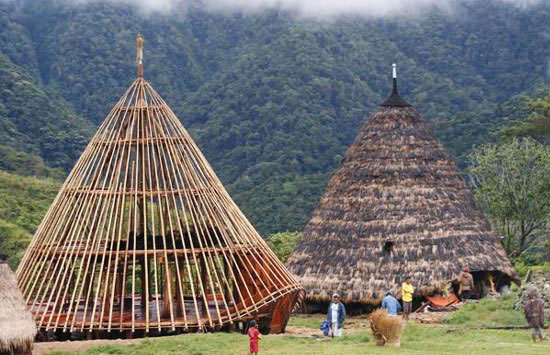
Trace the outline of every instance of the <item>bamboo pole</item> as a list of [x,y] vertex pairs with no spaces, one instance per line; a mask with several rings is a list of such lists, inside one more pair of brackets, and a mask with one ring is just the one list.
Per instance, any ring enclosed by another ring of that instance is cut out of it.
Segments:
[[[47,329],[113,330],[128,331],[171,328],[182,325],[186,328],[221,325],[250,317],[290,292],[299,292],[301,287],[267,246],[229,196],[201,152],[167,105],[140,75],[132,84],[106,118],[70,174],[42,222],[17,272],[24,297],[38,317],[38,325]],[[185,297],[186,279],[189,283],[191,309],[187,310]],[[150,313],[149,286],[155,294]],[[131,298],[131,305],[127,310],[124,303],[127,292]],[[161,287],[163,310],[159,309]],[[136,289],[139,279],[141,286],[139,296]],[[141,314],[137,310],[138,295],[140,302]],[[159,280],[159,271],[165,276]]]

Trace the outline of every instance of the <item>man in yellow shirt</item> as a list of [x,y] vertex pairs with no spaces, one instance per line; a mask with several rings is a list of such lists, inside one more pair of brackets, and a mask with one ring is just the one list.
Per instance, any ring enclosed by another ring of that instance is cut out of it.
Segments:
[[406,276],[405,280],[406,281],[402,283],[402,291],[403,313],[403,319],[408,320],[409,315],[412,311],[412,305],[414,290],[414,288],[411,283],[411,279],[410,276]]

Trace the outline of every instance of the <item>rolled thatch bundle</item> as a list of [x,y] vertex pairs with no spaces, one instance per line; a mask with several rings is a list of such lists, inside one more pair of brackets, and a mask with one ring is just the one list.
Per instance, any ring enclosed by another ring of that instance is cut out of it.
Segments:
[[468,266],[472,272],[482,275],[494,274],[501,284],[519,280],[502,246],[479,208],[452,158],[436,137],[433,131],[420,114],[399,96],[394,78],[394,92],[368,120],[361,129],[329,183],[326,191],[287,262],[290,271],[296,275],[306,291],[306,303],[330,302],[332,293],[338,292],[345,303],[379,305],[385,292],[390,290],[400,298],[401,284],[407,274],[411,276],[418,296],[444,290],[450,280],[459,274],[463,266]]
[[385,309],[380,308],[369,315],[369,325],[377,345],[384,345],[400,347],[401,337],[405,324],[400,317],[389,317]]
[[31,313],[27,308],[22,296],[18,288],[15,275],[7,264],[0,259],[0,354],[5,353],[15,353],[22,354],[31,353],[36,332],[36,326]]

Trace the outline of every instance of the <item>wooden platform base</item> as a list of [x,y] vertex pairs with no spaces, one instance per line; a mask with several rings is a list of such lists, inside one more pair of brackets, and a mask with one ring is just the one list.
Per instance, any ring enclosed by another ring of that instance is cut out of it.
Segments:
[[112,313],[105,312],[107,308],[99,304],[94,308],[81,306],[77,311],[71,310],[71,316],[67,317],[68,309],[54,314],[47,306],[37,307],[32,311],[37,323],[42,324],[37,340],[41,341],[62,340],[87,340],[103,338],[126,338],[168,335],[195,332],[230,331],[246,331],[248,322],[253,319],[258,322],[260,330],[264,333],[279,333],[283,331],[290,315],[291,309],[297,297],[297,293],[288,293],[274,302],[267,303],[253,311],[243,312],[241,306],[237,307],[232,304],[228,304],[230,313],[217,307],[214,301],[206,303],[200,300],[185,299],[185,310],[181,310],[176,314],[170,313],[166,314],[162,312],[164,304],[162,299],[150,301],[146,308],[139,297],[134,298],[134,305],[131,298],[126,299],[124,304],[113,304]]

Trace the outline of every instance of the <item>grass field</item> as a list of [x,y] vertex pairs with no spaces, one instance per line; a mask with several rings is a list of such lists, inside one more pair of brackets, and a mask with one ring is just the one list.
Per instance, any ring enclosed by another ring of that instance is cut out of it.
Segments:
[[[437,326],[419,325],[410,322],[405,330],[401,348],[397,349],[376,346],[370,334],[365,330],[364,319],[355,319],[351,320],[353,330],[341,338],[333,340],[310,336],[302,337],[287,335],[266,335],[259,345],[261,354],[439,354],[466,354],[470,355],[499,354],[550,354],[550,341],[533,344],[528,330],[483,330],[474,328],[501,325],[526,325],[521,312],[513,310],[514,294],[497,301],[486,300],[476,304],[469,304],[446,319],[445,323]],[[134,345],[106,345],[90,349],[80,354],[137,354],[187,354],[191,355],[208,354],[247,354],[248,340],[246,336],[234,333],[216,333],[214,334],[192,334],[177,336],[145,339]],[[293,317],[288,326],[304,328],[317,329],[324,317],[320,315],[311,317]],[[69,352],[51,352],[47,354],[67,355]]]
[[[290,336],[267,336],[261,341],[260,348],[262,354],[427,354],[535,354],[550,354],[550,342],[532,344],[528,331],[482,330],[465,330],[451,331],[447,329],[415,325],[411,324],[406,328],[401,348],[397,349],[376,347],[369,333],[357,333],[334,340],[318,340],[312,337],[305,338]],[[187,354],[191,355],[208,354],[247,354],[248,340],[246,336],[238,334],[216,333],[215,334],[187,335],[150,339],[146,339],[135,345],[117,346],[107,345],[88,350],[85,354]],[[48,354],[70,354],[67,352],[52,352]]]

